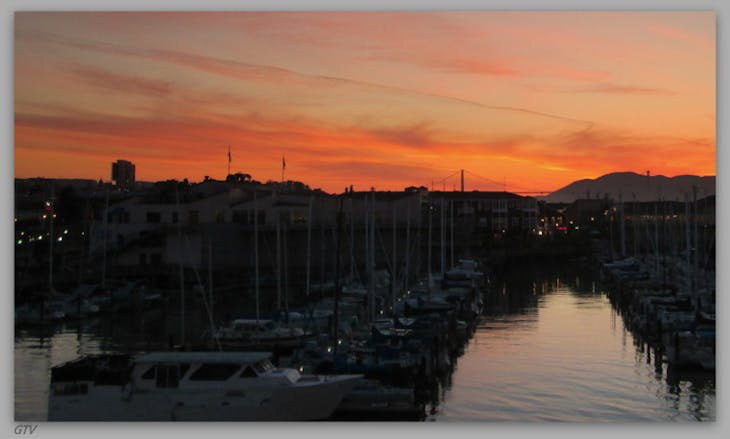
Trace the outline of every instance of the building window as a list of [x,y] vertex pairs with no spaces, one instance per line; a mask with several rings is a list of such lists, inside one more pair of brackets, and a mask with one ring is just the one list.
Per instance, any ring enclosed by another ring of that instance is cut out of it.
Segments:
[[150,223],[160,223],[161,221],[161,216],[160,212],[147,212],[147,222]]
[[245,213],[241,211],[233,211],[232,219],[234,223],[245,224],[247,223],[247,212]]

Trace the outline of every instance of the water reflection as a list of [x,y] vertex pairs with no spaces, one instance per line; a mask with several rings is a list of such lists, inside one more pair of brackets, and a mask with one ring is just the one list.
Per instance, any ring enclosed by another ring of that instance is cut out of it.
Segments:
[[627,331],[619,313],[614,310],[591,271],[559,267],[546,269],[521,267],[519,273],[509,273],[497,281],[481,322],[451,378],[451,382],[430,420],[455,421],[501,420],[508,421],[568,421],[587,422],[676,421],[715,420],[715,378],[713,373],[680,371],[669,368],[663,360],[663,354]]
[[[487,307],[471,340],[460,357],[452,359],[453,371],[445,374],[421,396],[426,408],[427,421],[571,421],[581,422],[690,421],[715,419],[715,374],[705,372],[676,370],[668,367],[662,355],[646,341],[626,330],[621,314],[614,309],[590,270],[520,267],[519,272],[508,273],[494,283],[486,300]],[[181,312],[173,308],[134,315],[124,315],[39,328],[17,329],[15,337],[15,420],[21,422],[46,420],[50,367],[86,354],[117,351],[163,349],[180,338]],[[206,328],[207,321],[204,314],[191,309],[185,315],[186,340],[194,344]]]

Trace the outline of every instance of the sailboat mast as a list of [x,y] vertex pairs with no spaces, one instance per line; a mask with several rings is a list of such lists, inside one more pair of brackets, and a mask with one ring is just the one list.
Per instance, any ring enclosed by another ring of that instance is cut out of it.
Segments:
[[313,196],[310,196],[308,206],[307,229],[307,243],[306,266],[306,296],[309,297],[310,293],[311,269],[311,243],[312,221],[313,200]]
[[455,253],[454,230],[454,202],[453,199],[450,203],[450,242],[451,244],[450,249],[451,263],[451,267],[455,267]]
[[109,205],[109,190],[107,186],[105,197],[105,204],[103,226],[104,224],[103,230],[104,236],[103,243],[102,278],[102,289],[105,290],[106,288],[106,277],[107,255],[108,227]]
[[688,275],[686,280],[691,284],[688,286],[694,295],[694,291],[692,288],[691,265],[691,234],[690,225],[691,227],[689,196],[685,192],[685,233],[686,255],[686,271]]
[[621,256],[622,258],[626,256],[626,250],[625,227],[625,222],[624,205],[621,192],[619,195],[620,219],[620,240]]
[[355,245],[354,220],[354,200],[352,196],[352,192],[350,191],[349,205],[350,217],[349,219],[350,223],[350,279],[355,279],[355,262],[354,249]]
[[443,195],[441,199],[440,216],[440,263],[440,269],[441,273],[445,273],[445,257],[446,259],[445,250],[445,220],[444,222],[445,214],[445,206],[444,208],[445,200]]
[[374,323],[376,311],[375,302],[375,278],[374,274],[375,268],[375,214],[375,193],[374,188],[371,188],[371,208],[370,237],[370,251],[369,258],[370,256],[369,288],[370,296],[369,301],[371,305],[370,308],[370,321]]
[[185,299],[183,261],[182,262],[183,249],[182,235],[181,226],[182,218],[180,210],[179,191],[179,187],[176,187],[176,205],[178,213],[177,231],[179,246],[179,270],[180,292],[180,310],[181,314],[180,319],[181,329],[180,327],[181,339],[181,345],[184,345],[185,341]]
[[259,287],[259,272],[258,237],[258,220],[257,197],[257,190],[255,187],[254,190],[254,245],[255,287],[255,296],[256,318],[257,324],[260,318]]
[[53,231],[55,211],[54,198],[54,193],[53,184],[51,181],[51,187],[50,208],[49,213],[50,217],[49,256],[49,293],[52,294],[53,292],[53,247],[54,235]]
[[335,271],[334,308],[332,335],[334,353],[337,353],[339,337],[339,312],[340,282],[340,263],[341,241],[342,211],[343,200],[341,195],[339,198],[339,208],[337,214],[336,248]]
[[393,205],[392,218],[392,259],[391,294],[391,313],[395,314],[396,291],[397,269],[396,270],[397,265],[396,260],[397,262],[396,233],[396,206],[395,201]]
[[209,236],[208,255],[208,277],[209,297],[210,305],[212,308],[214,299],[213,294],[213,284],[212,263],[212,259],[213,255],[212,248],[213,243],[212,236]]
[[428,272],[428,282],[429,292],[433,285],[432,272],[432,214],[433,206],[430,199],[428,205],[428,231],[427,235],[428,239],[427,244],[427,256],[428,262],[427,266]]
[[694,234],[693,239],[694,254],[693,261],[693,293],[696,302],[696,297],[699,286],[699,265],[698,261],[699,257],[698,226],[698,218],[697,191],[697,186],[693,184],[693,224],[694,228],[693,233]]
[[[409,277],[409,272],[410,248],[410,206],[407,206],[406,225],[406,240],[405,251],[404,258],[405,256],[404,277],[404,291],[407,291],[408,287]],[[411,204],[409,199],[408,205]]]
[[287,233],[287,224],[285,221],[282,227],[282,247],[283,269],[283,278],[284,300],[284,307],[286,314],[286,319],[287,325],[289,322],[288,283],[288,256]]
[[280,215],[277,211],[276,222],[276,268],[277,290],[277,310],[281,309],[282,290],[281,277],[281,234]]
[[370,319],[371,314],[370,309],[372,306],[372,300],[370,292],[370,278],[371,273],[370,266],[370,244],[369,240],[370,232],[370,207],[369,205],[370,201],[366,194],[365,196],[364,203],[364,210],[365,214],[364,221],[364,230],[365,234],[364,239],[364,245],[365,269],[368,280],[368,303],[367,318]]

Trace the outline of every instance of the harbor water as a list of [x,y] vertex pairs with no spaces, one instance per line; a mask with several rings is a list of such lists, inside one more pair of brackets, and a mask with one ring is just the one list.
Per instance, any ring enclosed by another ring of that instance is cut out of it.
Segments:
[[[487,306],[463,354],[456,359],[451,373],[443,377],[426,406],[426,422],[495,421],[524,422],[543,421],[589,422],[684,421],[715,421],[715,373],[700,371],[677,371],[669,368],[655,350],[629,331],[591,271],[552,267],[515,270],[494,280],[485,301]],[[46,328],[15,328],[15,421],[20,422],[44,421],[47,416],[48,387],[51,367],[82,355],[146,346],[155,347],[165,344],[165,336],[180,327],[179,315],[161,315],[152,312],[132,318],[119,317],[66,323]],[[204,332],[205,320],[188,312],[185,329],[192,334]]]

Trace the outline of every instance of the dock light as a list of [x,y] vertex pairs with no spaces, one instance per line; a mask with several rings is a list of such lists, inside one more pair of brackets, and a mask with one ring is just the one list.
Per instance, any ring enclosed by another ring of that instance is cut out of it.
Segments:
[[338,341],[338,345],[341,345],[342,344],[342,340],[340,338]]
[[64,241],[63,240],[63,237],[61,236],[59,237],[58,237],[57,241],[60,242]]
[[44,219],[48,218],[47,217],[47,214],[43,214],[42,217]]
[[543,235],[543,231],[541,229],[539,232],[538,230],[538,235],[541,236]]
[[20,238],[17,242],[18,245],[22,245],[23,244],[23,240],[21,239]]
[[65,229],[63,232],[64,235],[67,235],[68,233],[68,229]]
[[302,373],[303,371],[303,366],[300,366],[299,368],[299,372]]
[[332,350],[332,348],[328,346],[327,349],[327,353],[330,353]]
[[24,236],[25,234],[24,230],[23,232],[22,230],[20,233],[21,236]]
[[55,213],[51,216],[54,218],[56,218],[57,215]]
[[43,238],[42,234],[41,236],[40,234],[37,238],[38,240],[42,240]]

